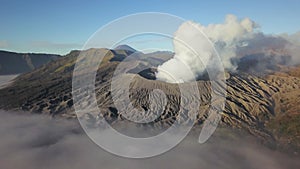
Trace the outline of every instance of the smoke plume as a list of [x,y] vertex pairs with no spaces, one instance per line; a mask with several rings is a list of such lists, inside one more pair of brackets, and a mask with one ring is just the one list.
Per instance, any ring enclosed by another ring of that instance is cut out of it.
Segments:
[[[212,70],[216,67],[217,57],[221,59],[222,67],[227,71],[233,71],[241,70],[248,61],[252,61],[252,70],[259,69],[266,69],[266,66],[272,67],[278,64],[286,64],[291,65],[300,63],[299,54],[299,40],[300,32],[292,35],[265,35],[264,33],[260,32],[258,24],[248,18],[240,19],[233,15],[228,15],[226,18],[224,23],[218,24],[211,24],[206,26],[190,21],[188,21],[182,24],[175,33],[173,42],[175,54],[173,58],[167,61],[158,67],[158,71],[156,75],[157,79],[160,80],[175,83],[183,81],[191,81],[198,78],[204,74],[206,70]],[[266,63],[270,61],[270,58],[272,63]]]

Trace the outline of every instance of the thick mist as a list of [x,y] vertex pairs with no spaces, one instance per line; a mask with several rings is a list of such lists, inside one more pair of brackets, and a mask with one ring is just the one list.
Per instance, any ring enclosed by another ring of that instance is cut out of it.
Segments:
[[0,132],[1,136],[0,143],[0,168],[11,169],[78,169],[114,169],[118,168],[127,169],[138,169],[167,168],[180,169],[184,168],[189,169],[232,169],[236,168],[251,169],[295,169],[299,168],[300,164],[299,158],[294,157],[271,150],[257,143],[255,139],[247,136],[239,135],[235,136],[233,132],[229,130],[219,130],[206,144],[198,144],[197,140],[199,132],[195,130],[181,143],[171,151],[156,157],[145,159],[128,159],[115,156],[103,150],[91,141],[84,133],[76,120],[54,119],[44,115],[35,115],[24,112],[21,113],[0,111]]

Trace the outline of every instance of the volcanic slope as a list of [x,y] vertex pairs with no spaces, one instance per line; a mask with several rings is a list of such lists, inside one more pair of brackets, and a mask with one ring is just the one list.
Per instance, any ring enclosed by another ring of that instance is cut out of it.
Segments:
[[[258,76],[244,72],[234,73],[226,73],[226,98],[224,110],[219,112],[222,116],[221,125],[243,130],[245,130],[267,142],[273,142],[288,147],[300,147],[300,128],[299,124],[300,112],[299,102],[300,94],[300,67],[281,67],[280,71],[274,72],[264,76]],[[115,106],[111,94],[111,80],[115,70],[120,63],[129,65],[124,72],[133,79],[130,85],[130,99],[135,108],[146,111],[150,109],[149,94],[155,89],[161,89],[165,94],[167,99],[167,103],[163,110],[162,114],[151,124],[158,127],[172,125],[177,118],[185,120],[192,117],[188,112],[195,109],[197,110],[197,123],[201,125],[205,121],[208,116],[208,111],[213,101],[211,99],[211,82],[206,80],[198,80],[197,83],[200,96],[198,106],[185,104],[185,107],[180,106],[180,101],[186,98],[181,98],[179,85],[155,80],[155,68],[159,65],[172,57],[174,53],[166,52],[157,52],[150,54],[121,49],[90,49],[86,51],[82,51],[86,54],[105,53],[102,63],[98,67],[96,79],[96,93],[98,105],[103,116],[111,123],[116,123],[125,119]],[[75,118],[72,96],[72,76],[77,57],[81,51],[73,51],[71,53],[48,64],[38,69],[18,77],[12,85],[0,90],[0,109],[7,109],[22,110],[37,113],[43,113],[55,116],[61,116],[69,118]],[[97,124],[97,116],[100,114],[88,114],[81,118],[88,118]],[[177,113],[183,109],[187,112],[180,117]],[[125,59],[130,55],[134,55],[135,59]],[[142,114],[151,118],[156,114]],[[141,71],[144,66],[152,68]]]

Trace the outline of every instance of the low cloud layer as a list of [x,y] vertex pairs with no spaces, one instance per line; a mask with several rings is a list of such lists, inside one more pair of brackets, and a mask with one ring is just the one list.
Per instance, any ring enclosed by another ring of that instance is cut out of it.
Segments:
[[299,158],[293,157],[274,151],[268,149],[255,143],[255,140],[246,137],[238,139],[230,139],[229,134],[220,134],[216,133],[206,144],[197,144],[198,132],[193,132],[178,146],[172,150],[162,155],[152,158],[137,160],[121,158],[113,155],[103,150],[93,143],[82,131],[76,120],[72,120],[52,119],[48,116],[40,115],[34,115],[27,113],[22,113],[6,112],[0,111],[0,132],[1,136],[0,143],[0,168],[11,169],[76,169],[117,169],[115,168],[130,169],[170,168],[177,169],[185,168],[188,169],[231,169],[235,168],[254,169],[295,169],[300,167]]
[[260,31],[258,24],[248,18],[240,19],[233,15],[228,15],[225,19],[224,23],[216,24],[211,24],[206,26],[190,21],[188,21],[182,24],[175,33],[173,45],[174,45],[175,53],[174,57],[158,67],[157,79],[169,82],[191,81],[203,75],[205,71],[210,69],[212,70],[218,67],[216,58],[219,57],[225,70],[230,71],[236,71],[240,70],[239,67],[244,67],[245,59],[252,61],[253,69],[254,71],[256,68],[267,69],[270,63],[262,63],[264,59],[272,62],[272,66],[279,64],[295,65],[300,63],[299,50],[300,44],[299,39],[300,33],[277,35],[267,35]]
[[4,40],[0,40],[0,48],[5,48],[9,46],[8,41]]

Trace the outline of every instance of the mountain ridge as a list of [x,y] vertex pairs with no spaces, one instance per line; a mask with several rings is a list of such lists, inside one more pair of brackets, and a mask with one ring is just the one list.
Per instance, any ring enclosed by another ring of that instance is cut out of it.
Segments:
[[31,71],[51,61],[56,59],[62,56],[54,54],[34,53],[20,53],[8,51],[0,50],[0,75],[4,75],[19,74]]
[[[134,77],[130,87],[130,98],[133,105],[137,108],[147,110],[150,106],[147,96],[154,88],[158,88],[165,92],[168,99],[167,105],[161,116],[151,124],[157,127],[172,125],[177,118],[191,118],[188,116],[178,117],[180,95],[179,94],[177,85],[145,78],[148,78],[137,73],[147,64],[151,67],[155,67],[174,55],[170,54],[163,59],[158,61],[155,57],[162,58],[158,55],[145,54],[139,53],[139,60],[131,64],[132,60],[124,60],[130,52],[126,51],[115,51],[111,49],[92,49],[85,51],[74,51],[65,56],[35,70],[18,77],[12,85],[4,89],[0,90],[0,108],[5,109],[11,109],[28,111],[38,113],[45,113],[54,116],[60,116],[70,118],[76,118],[74,112],[72,96],[72,74],[76,61],[78,55],[82,52],[86,52],[86,54],[93,54],[96,52],[107,52],[102,62],[99,66],[96,78],[96,89],[98,105],[107,121],[113,124],[125,119],[117,110],[113,102],[110,90],[113,73],[119,64],[135,65],[136,70],[132,72],[133,67],[125,71],[129,75]],[[300,127],[296,119],[300,117],[300,109],[298,99],[300,96],[300,66],[293,67],[279,66],[282,71],[277,71],[261,76],[244,72],[235,73],[231,72],[226,73],[227,94],[225,104],[225,108],[220,114],[222,115],[221,126],[227,126],[241,130],[245,130],[259,138],[264,142],[271,142],[275,147],[278,145],[286,149],[299,148]],[[208,110],[211,103],[211,86],[209,81],[200,79],[197,83],[199,89],[201,102],[197,118],[197,124],[202,125],[208,116]],[[100,114],[93,114],[77,118],[89,118],[97,124],[97,116]],[[189,105],[186,109],[193,109]],[[114,59],[112,58],[124,58],[122,59]],[[151,118],[152,115],[147,114]]]

